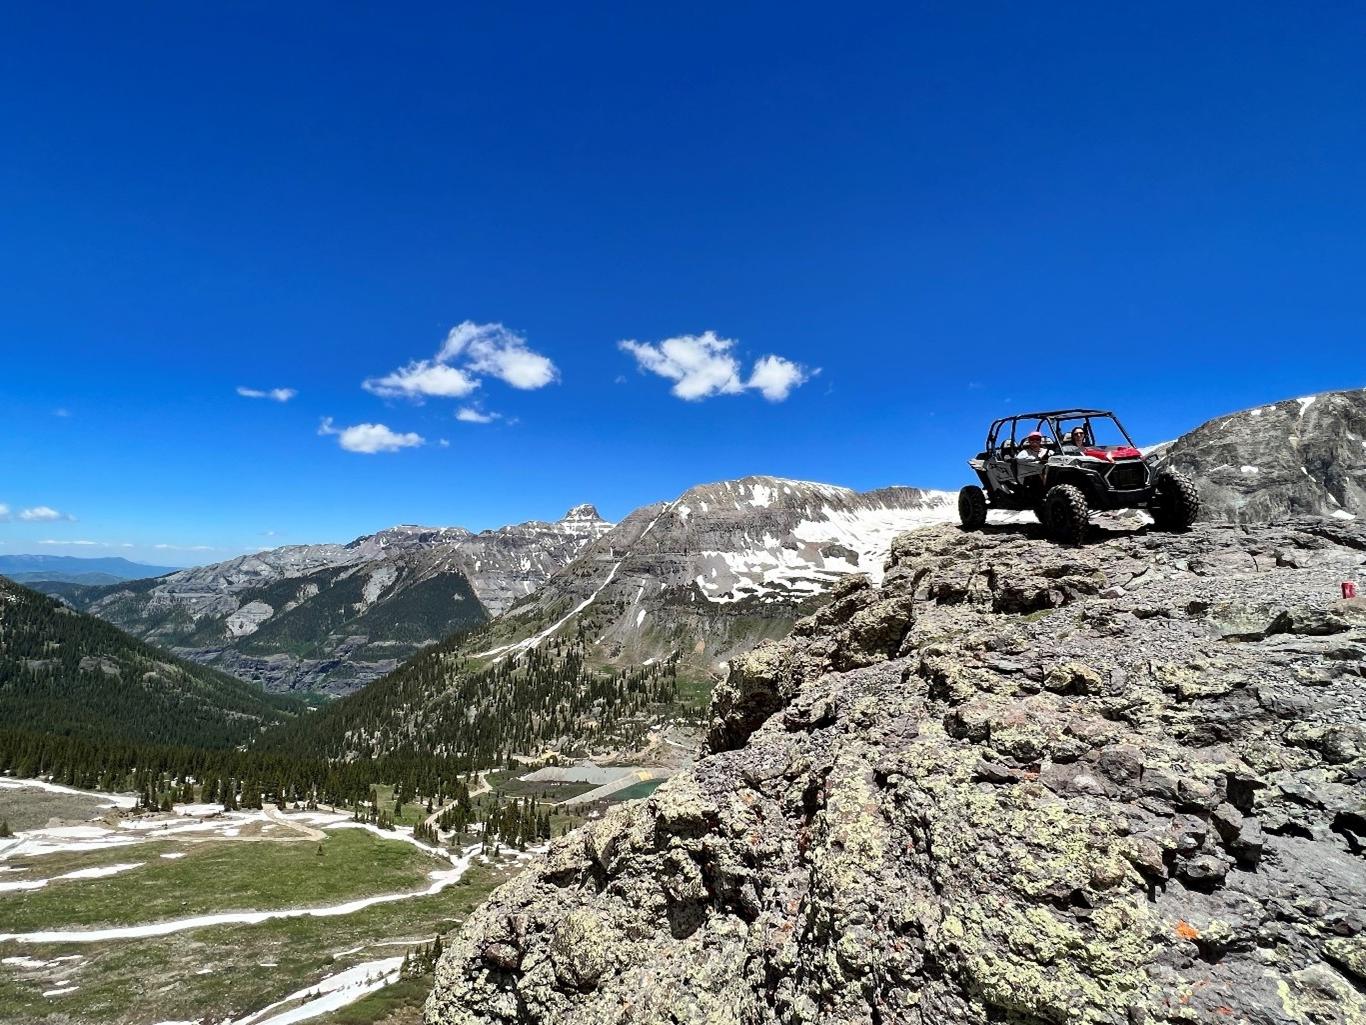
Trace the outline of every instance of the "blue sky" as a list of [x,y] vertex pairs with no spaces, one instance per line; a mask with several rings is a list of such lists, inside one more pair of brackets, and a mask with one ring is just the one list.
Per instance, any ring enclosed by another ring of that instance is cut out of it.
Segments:
[[[229,8],[61,4],[11,8],[0,75],[0,411],[0,553],[122,554],[168,564],[209,561],[262,545],[345,539],[400,521],[492,527],[595,502],[610,519],[699,482],[763,472],[869,488],[892,482],[958,488],[988,420],[1013,408],[1074,403],[1117,407],[1140,441],[1164,440],[1220,412],[1314,391],[1366,385],[1366,19],[1358,5],[687,5],[499,5],[501,9],[242,3]],[[288,401],[237,393],[289,388]],[[458,421],[461,408],[498,420]]]

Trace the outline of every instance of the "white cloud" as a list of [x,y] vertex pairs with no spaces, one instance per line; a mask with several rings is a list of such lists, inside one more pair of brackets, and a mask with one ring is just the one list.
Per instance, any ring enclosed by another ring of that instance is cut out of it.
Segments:
[[675,382],[671,392],[678,397],[687,400],[698,400],[718,394],[737,394],[744,390],[739,376],[740,364],[732,354],[733,340],[720,338],[711,330],[699,335],[686,335],[669,338],[656,345],[629,340],[621,341],[618,346],[635,357],[640,368]]
[[640,369],[675,382],[671,390],[674,395],[685,400],[695,401],[721,394],[738,394],[748,389],[758,390],[770,401],[782,401],[796,388],[816,373],[780,356],[768,355],[755,361],[748,380],[742,380],[740,362],[734,354],[735,340],[718,337],[712,330],[698,335],[676,336],[655,344],[628,340],[621,341],[618,347],[634,356]]
[[747,384],[748,388],[758,389],[766,400],[773,402],[780,402],[787,398],[792,389],[806,382],[813,375],[800,365],[776,355],[766,355],[756,361]]
[[20,520],[31,522],[75,521],[75,517],[47,506],[37,506],[24,509],[18,514]]
[[111,547],[108,543],[82,539],[70,540],[45,539],[38,542],[43,545],[65,545],[86,546]]
[[404,448],[421,446],[426,440],[414,432],[398,433],[383,424],[364,423],[342,428],[335,428],[331,417],[323,419],[318,431],[318,435],[337,436],[340,447],[348,451],[366,454],[398,451]]
[[426,397],[463,397],[479,387],[479,381],[461,369],[426,360],[417,360],[383,377],[366,379],[361,386],[366,390],[384,397],[404,397],[415,399]]
[[501,414],[485,412],[475,407],[462,407],[456,414],[456,420],[463,422],[481,424],[491,423],[501,418]]
[[196,551],[212,551],[217,550],[214,546],[204,545],[183,545],[164,543],[160,543],[150,546],[154,549],[161,550]]
[[255,389],[241,386],[237,386],[236,393],[240,396],[255,399],[269,399],[273,401],[282,403],[287,402],[298,394],[296,390],[292,388]]
[[8,506],[0,502],[0,522],[7,522],[10,518],[10,510]]
[[362,386],[368,391],[384,397],[402,397],[420,401],[424,397],[461,398],[480,387],[482,378],[492,377],[522,391],[539,389],[560,379],[558,369],[549,358],[529,348],[524,337],[510,330],[500,323],[479,324],[466,320],[450,330],[439,351],[432,359],[415,360],[386,376],[366,379]]
[[71,415],[70,411],[64,407],[60,407],[53,410],[53,415],[59,418],[69,418]]

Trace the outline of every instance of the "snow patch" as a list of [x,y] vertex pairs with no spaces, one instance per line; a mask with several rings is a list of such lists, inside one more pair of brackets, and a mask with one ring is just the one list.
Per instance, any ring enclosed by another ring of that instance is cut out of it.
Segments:
[[38,880],[30,880],[7,882],[0,882],[0,893],[40,889],[47,885],[48,880],[44,879]]
[[1261,472],[1259,467],[1251,465],[1245,465],[1240,468],[1242,473],[1246,475],[1255,475]]
[[693,580],[711,602],[726,603],[774,592],[789,596],[819,594],[848,573],[866,573],[875,585],[881,581],[886,556],[895,537],[910,530],[956,520],[956,497],[947,492],[926,492],[923,506],[915,509],[891,508],[837,509],[829,505],[822,506],[815,519],[800,520],[782,539],[767,533],[756,547],[741,552],[705,550],[696,553],[704,571]]
[[443,871],[429,873],[430,884],[425,890],[381,895],[318,908],[299,908],[260,912],[235,912],[206,915],[132,926],[82,930],[58,930],[0,934],[0,942],[11,940],[28,943],[94,943],[125,939],[141,939],[222,924],[258,924],[267,920],[306,917],[333,917],[351,914],[373,906],[437,894],[456,883],[467,871],[480,849],[478,845],[473,845],[458,856],[450,855],[451,869]]
[[1331,516],[1338,519],[1353,520],[1356,518],[1354,514],[1345,510],[1339,509],[1332,512]]
[[[293,993],[243,1018],[237,1020],[231,1025],[289,1025],[340,1009],[398,980],[404,958],[400,956],[360,964],[328,977],[313,985]],[[274,1014],[270,1012],[290,1004],[297,1005]]]
[[77,870],[50,878],[9,882],[0,882],[0,892],[24,891],[42,889],[54,880],[67,879],[86,879],[107,877],[139,867],[146,863],[123,863],[95,868]]
[[1300,411],[1299,415],[1303,416],[1305,412],[1316,400],[1317,396],[1311,396],[1307,397],[1301,397],[1296,400],[1300,405]]
[[139,862],[137,863],[119,863],[111,865],[74,871],[54,877],[58,879],[80,879],[101,878],[118,874],[143,866],[145,863]]
[[0,778],[0,788],[13,789],[34,788],[56,793],[86,796],[113,803],[117,807],[130,809],[136,806],[138,798],[134,795],[99,793],[60,785],[39,779],[16,778],[5,776]]

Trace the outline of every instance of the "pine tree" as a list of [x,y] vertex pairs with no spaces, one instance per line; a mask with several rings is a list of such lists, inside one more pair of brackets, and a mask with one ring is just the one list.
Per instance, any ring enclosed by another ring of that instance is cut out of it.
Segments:
[[13,836],[13,833],[7,819],[0,819],[0,838],[9,838]]

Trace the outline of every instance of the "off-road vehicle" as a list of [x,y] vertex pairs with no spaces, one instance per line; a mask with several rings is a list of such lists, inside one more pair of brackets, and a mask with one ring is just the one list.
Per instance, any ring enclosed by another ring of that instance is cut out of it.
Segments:
[[1089,409],[1069,409],[1019,414],[992,422],[984,450],[968,461],[982,484],[965,486],[959,493],[959,513],[964,530],[981,529],[990,509],[1034,511],[1052,539],[1062,543],[1078,543],[1084,538],[1092,511],[1146,508],[1160,530],[1187,530],[1200,512],[1200,498],[1192,481],[1182,473],[1161,466],[1160,456],[1145,459],[1113,412]]

